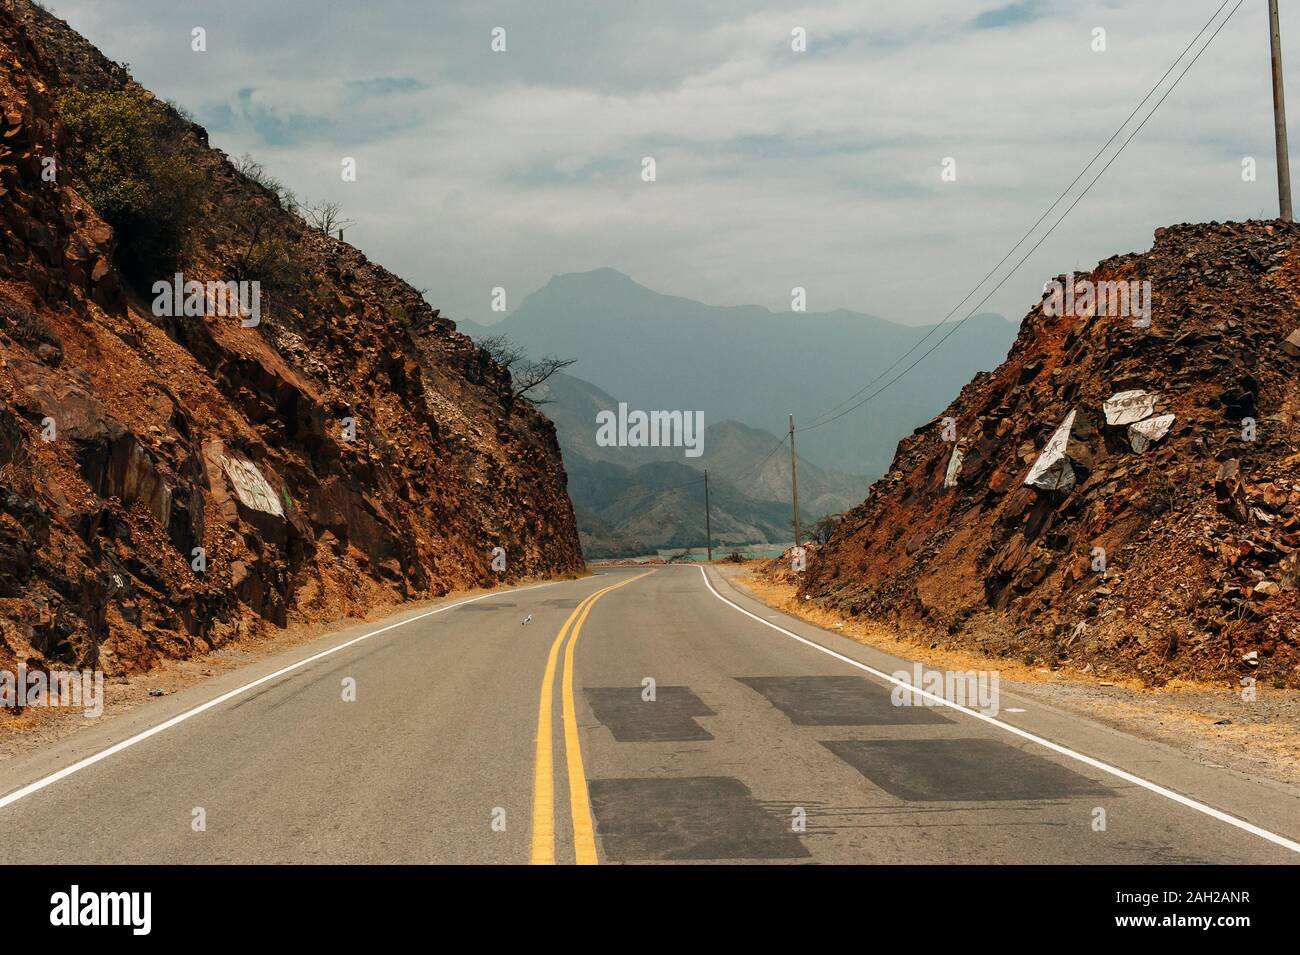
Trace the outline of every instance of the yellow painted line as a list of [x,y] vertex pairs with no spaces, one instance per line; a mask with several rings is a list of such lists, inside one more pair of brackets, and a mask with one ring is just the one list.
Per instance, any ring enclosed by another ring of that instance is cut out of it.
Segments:
[[587,783],[583,766],[573,691],[573,670],[574,648],[587,617],[599,597],[608,592],[631,583],[655,571],[648,571],[602,590],[589,600],[573,629],[565,654],[562,687],[562,705],[565,745],[576,861],[580,865],[597,865],[598,861]]
[[[532,824],[531,863],[535,865],[555,865],[553,717],[554,681],[560,650],[571,627],[580,616],[585,620],[585,614],[600,596],[648,574],[642,574],[597,591],[581,601],[560,629],[550,649],[541,685],[536,742]],[[573,736],[569,735],[569,714],[572,709],[572,654],[566,654],[564,711],[566,715],[565,737],[572,797],[574,775],[573,754],[577,753],[577,772],[585,814],[586,837],[592,861],[595,857],[594,840],[585,777],[582,772],[580,750],[576,732],[576,716],[573,721]],[[576,818],[577,808],[575,803],[572,807]]]
[[537,726],[533,804],[531,865],[554,865],[555,861],[552,720],[552,702],[555,673],[559,650],[571,625],[591,599],[603,591],[599,591],[582,601],[564,623],[550,649],[542,681]]

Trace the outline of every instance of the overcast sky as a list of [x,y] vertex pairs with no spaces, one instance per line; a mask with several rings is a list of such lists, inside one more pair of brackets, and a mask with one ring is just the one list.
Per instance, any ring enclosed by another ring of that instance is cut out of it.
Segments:
[[[856,0],[806,3],[598,0],[211,0],[45,0],[47,5],[155,92],[187,108],[231,156],[250,152],[302,196],[337,200],[357,223],[346,238],[419,288],[450,317],[492,322],[491,288],[506,287],[510,309],[555,274],[612,266],[654,289],[717,304],[759,304],[789,310],[792,286],[807,287],[809,310],[852,309],[907,323],[936,322],[992,267],[1093,155],[1218,7],[1222,0]],[[1160,224],[1276,215],[1266,2],[1246,0],[1210,48],[1102,180],[987,306],[1017,319],[1038,299],[1045,279],[1117,253],[1146,249]],[[1299,40],[1284,46],[1300,123]],[[1283,31],[1300,38],[1300,12],[1283,5]],[[344,156],[357,158],[358,182],[340,181]],[[1241,181],[1245,156],[1258,159],[1258,181]],[[207,52],[191,51],[192,28],[206,29]],[[645,156],[656,158],[657,182],[641,181]],[[791,50],[794,28],[807,30],[807,53]],[[943,158],[956,159],[956,182],[941,181]],[[506,52],[490,50],[495,27],[505,28]],[[1105,29],[1106,51],[1092,50],[1097,27]]]

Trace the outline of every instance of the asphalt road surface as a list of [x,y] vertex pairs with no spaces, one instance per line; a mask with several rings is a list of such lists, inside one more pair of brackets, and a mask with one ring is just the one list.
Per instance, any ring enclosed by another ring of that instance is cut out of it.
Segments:
[[1300,861],[1300,791],[1204,764],[1166,748],[1002,692],[996,717],[945,704],[896,706],[889,675],[911,664],[790,618],[739,594],[712,568],[661,565],[506,591],[351,629],[108,719],[0,768],[0,860],[6,863],[325,862],[561,863],[676,862],[873,863],[1283,863]]

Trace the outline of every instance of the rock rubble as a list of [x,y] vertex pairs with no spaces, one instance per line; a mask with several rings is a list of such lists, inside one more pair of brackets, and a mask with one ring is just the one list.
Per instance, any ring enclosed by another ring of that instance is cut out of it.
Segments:
[[[1032,309],[1004,365],[969,382],[946,412],[901,442],[891,468],[810,563],[801,593],[853,613],[918,624],[952,643],[1059,667],[1133,673],[1155,684],[1182,677],[1300,684],[1300,593],[1296,590],[1300,534],[1300,297],[1300,226],[1277,221],[1175,226],[1157,231],[1151,251],[1108,259],[1076,283],[1151,282],[1150,326],[1096,310]],[[957,447],[942,438],[945,417],[957,420]]]

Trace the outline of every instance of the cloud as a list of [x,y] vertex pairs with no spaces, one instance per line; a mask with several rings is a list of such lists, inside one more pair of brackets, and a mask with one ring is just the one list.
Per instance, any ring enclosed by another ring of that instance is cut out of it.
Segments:
[[1033,22],[1046,14],[1041,0],[1023,0],[1023,2],[1009,4],[980,14],[970,22],[975,29],[993,29]]
[[285,108],[263,92],[251,87],[243,87],[227,102],[204,105],[201,118],[211,133],[222,133],[236,131],[250,131],[259,142],[271,146],[288,146],[298,143],[311,136],[323,133],[333,125],[326,117],[304,113]]
[[356,99],[363,100],[396,94],[423,90],[427,88],[427,84],[413,77],[376,77],[367,79],[346,81],[346,88]]
[[[912,323],[941,319],[1041,214],[1128,114],[1218,5],[1217,0],[1161,0],[1134,5],[1095,0],[992,6],[972,22],[970,0],[922,0],[893,4],[662,1],[653,5],[521,0],[372,0],[365,7],[294,0],[225,0],[220,6],[170,0],[48,0],[57,11],[115,59],[128,60],[141,82],[192,111],[227,153],[251,152],[300,196],[338,201],[356,223],[348,238],[428,294],[450,316],[491,321],[490,290],[503,285],[514,304],[555,274],[612,265],[655,289],[721,304],[755,303],[787,310],[793,285],[808,288],[810,309],[850,308]],[[1267,48],[1257,16],[1241,12],[1072,215],[985,306],[1018,318],[1038,299],[1045,278],[1149,245],[1153,228],[1173,222],[1270,216],[1276,204]],[[191,52],[188,31],[197,24],[208,28],[208,53]],[[340,182],[342,156],[358,158],[358,182]],[[1240,180],[1244,156],[1258,159],[1257,182]],[[492,53],[489,33],[506,28],[507,52]],[[640,180],[644,156],[656,158],[658,181]],[[807,30],[808,53],[791,50],[793,28]],[[1092,52],[1092,30],[1107,29],[1107,52]],[[957,182],[939,177],[944,157],[956,159]],[[1300,63],[1300,50],[1287,45],[1285,62]]]

